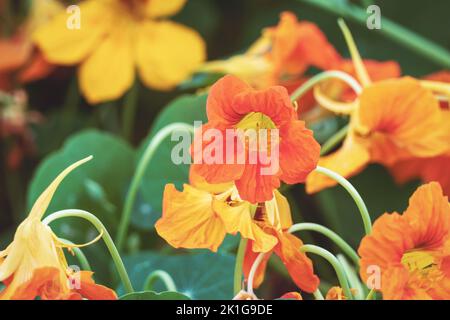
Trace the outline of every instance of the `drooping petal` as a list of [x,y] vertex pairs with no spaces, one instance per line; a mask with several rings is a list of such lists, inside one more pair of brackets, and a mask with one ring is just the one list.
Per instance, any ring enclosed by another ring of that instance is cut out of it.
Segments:
[[248,202],[243,202],[237,205],[229,204],[223,199],[213,199],[213,209],[220,217],[227,232],[234,235],[238,232],[240,233],[242,237],[253,241],[252,250],[256,252],[268,252],[274,247],[278,240],[273,236],[264,232],[253,220],[250,205]]
[[141,78],[144,83],[151,88],[162,90],[167,90],[173,88],[188,77],[205,60],[206,54],[206,50],[204,41],[198,33],[192,29],[176,23],[168,21],[158,22],[146,21],[139,24],[136,42],[136,59],[139,72]]
[[295,120],[280,130],[281,139],[280,150],[280,164],[282,172],[281,179],[282,180],[287,183],[292,184],[304,182],[307,176],[317,165],[319,158],[320,150],[320,146],[313,136],[312,131],[306,128],[304,122],[299,120]]
[[80,29],[71,29],[67,27],[68,16],[66,12],[61,13],[48,23],[37,29],[32,38],[42,50],[46,59],[52,63],[68,65],[79,63],[95,50],[104,35],[105,36],[116,21],[118,17],[115,16],[116,10],[112,10],[107,6],[115,4],[111,2],[97,1],[85,1],[80,4],[81,20]]
[[170,16],[174,15],[182,9],[185,4],[187,0],[146,0],[146,15],[151,18],[158,18]]
[[171,245],[176,248],[180,247],[187,248],[207,248],[213,251],[217,251],[225,236],[226,230],[221,218],[213,210],[212,205],[213,197],[210,193],[185,185],[182,192],[177,191],[173,184],[168,184],[165,188],[163,199],[163,210],[162,217],[156,222],[155,226],[157,233]]
[[117,296],[115,292],[111,289],[105,286],[94,283],[96,282],[92,278],[93,272],[87,271],[81,271],[73,275],[74,278],[80,277],[80,288],[75,290],[82,295],[81,296],[90,300],[117,300]]
[[299,288],[309,293],[313,292],[318,288],[319,282],[319,278],[314,273],[312,262],[304,253],[300,251],[301,247],[303,246],[303,242],[298,238],[291,234],[287,233],[278,233],[277,237],[279,241],[275,248],[275,252],[281,259],[288,270],[291,277]]
[[111,28],[109,35],[104,39],[90,56],[84,61],[79,70],[79,80],[81,90],[89,102],[93,104],[118,99],[132,86],[135,77],[132,44],[130,37],[133,35],[133,25],[123,19],[117,21],[115,26]]

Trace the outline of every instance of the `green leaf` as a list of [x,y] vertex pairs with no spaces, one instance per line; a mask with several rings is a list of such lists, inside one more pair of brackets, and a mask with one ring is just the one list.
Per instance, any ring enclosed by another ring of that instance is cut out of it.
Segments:
[[120,297],[120,300],[190,300],[190,298],[182,294],[177,292],[167,291],[159,293],[152,291],[142,291],[140,292],[136,292],[128,294],[126,294]]
[[[173,143],[169,137],[162,142],[148,166],[144,175],[136,203],[136,208],[133,210],[132,223],[135,227],[148,230],[153,228],[154,224],[161,214],[162,206],[162,199],[164,187],[167,183],[174,183],[177,187],[181,187],[183,183],[188,182],[189,165],[182,164],[176,166],[171,160],[171,152],[173,147],[180,142],[174,140]],[[199,121],[206,122],[206,95],[184,95],[174,101],[165,108],[155,121],[150,133],[140,146],[139,157],[140,157],[154,135],[165,126],[175,122],[182,122],[194,125],[194,121]]]
[[[31,182],[27,196],[27,205],[30,209],[37,198],[57,175],[69,165],[89,155],[94,155],[93,160],[76,169],[62,182],[50,204],[46,214],[65,209],[75,208],[89,211],[96,215],[108,228],[110,232],[113,232],[117,224],[124,196],[134,169],[135,152],[131,147],[120,139],[112,135],[94,130],[87,130],[71,136],[60,150],[51,154],[43,160],[37,169]],[[84,242],[92,239],[92,234],[86,233],[86,228],[80,227],[81,223],[77,220],[69,223],[65,220],[59,220],[52,224],[52,229],[54,229],[57,235],[78,242]]]
[[[181,255],[168,256],[148,251],[132,255],[124,258],[124,262],[129,274],[134,287],[138,290],[142,288],[148,275],[155,270],[163,270],[170,274],[179,292],[187,296],[192,299],[231,299],[233,292],[233,273],[235,260],[233,256],[222,253],[185,254]],[[154,287],[156,291],[165,290],[164,284],[156,282]]]

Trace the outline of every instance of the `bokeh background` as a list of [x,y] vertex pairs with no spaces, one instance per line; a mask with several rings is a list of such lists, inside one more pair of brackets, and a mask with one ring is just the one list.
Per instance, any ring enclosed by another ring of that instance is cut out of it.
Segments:
[[[98,215],[114,236],[124,198],[138,158],[151,137],[159,128],[173,121],[189,121],[195,117],[204,118],[205,95],[195,96],[191,94],[197,90],[195,81],[188,81],[172,92],[158,92],[139,85],[137,114],[131,138],[126,141],[121,137],[121,118],[123,114],[123,99],[94,106],[88,105],[78,93],[75,68],[58,67],[47,78],[25,85],[29,111],[38,112],[43,119],[29,127],[33,146],[17,167],[13,168],[7,164],[7,155],[15,141],[10,138],[0,140],[0,243],[2,248],[10,242],[16,227],[27,214],[32,202],[54,175],[67,164],[92,153],[96,159],[70,176],[57,193],[49,212],[67,208],[85,209]],[[160,215],[162,189],[165,183],[174,181],[178,186],[187,178],[187,167],[176,167],[170,163],[170,143],[166,141],[147,170],[133,214],[132,225],[126,245],[126,262],[135,283],[142,283],[149,272],[155,269],[164,269],[172,275],[180,290],[195,298],[231,298],[232,278],[237,239],[229,237],[216,255],[202,250],[174,250],[156,235],[152,225]],[[244,51],[260,34],[262,28],[277,24],[280,13],[286,10],[295,12],[301,20],[315,21],[343,56],[349,55],[336,21],[337,15],[298,0],[190,0],[184,9],[174,19],[199,31],[207,44],[208,60],[224,58]],[[297,186],[287,191],[295,220],[321,223],[333,229],[356,248],[363,234],[363,228],[356,207],[346,192],[337,187],[312,196],[306,195],[303,186]],[[423,1],[417,0],[380,0],[376,1],[347,1],[363,8],[368,3],[375,3],[381,7],[382,16],[391,19],[450,50],[450,0]],[[439,70],[439,66],[388,39],[378,30],[369,30],[363,25],[347,20],[363,57],[380,60],[397,60],[400,64],[404,75],[422,76]],[[401,211],[406,207],[408,198],[419,182],[414,182],[398,187],[386,170],[378,166],[371,166],[351,181],[365,199],[373,219],[384,212]],[[272,259],[266,281],[260,291],[262,297],[276,297],[285,292],[296,290],[278,259]],[[100,243],[86,249],[97,279],[112,286],[117,284],[106,248]],[[96,232],[82,222],[70,219],[55,224],[55,232],[62,237],[81,243],[94,237]],[[26,15],[27,1],[9,1],[11,11],[3,14],[1,24],[12,28]],[[342,125],[342,119],[333,119],[316,126],[319,141],[331,135]],[[324,287],[337,283],[332,270],[323,261],[315,260]],[[305,243],[315,243],[336,252],[334,247],[319,235],[302,234]],[[346,0],[328,0],[337,4]]]

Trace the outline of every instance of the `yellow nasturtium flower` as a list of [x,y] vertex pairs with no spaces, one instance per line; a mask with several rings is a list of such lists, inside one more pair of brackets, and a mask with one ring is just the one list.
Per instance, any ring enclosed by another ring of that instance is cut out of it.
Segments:
[[187,0],[86,0],[80,3],[80,28],[67,28],[67,19],[71,17],[66,13],[57,16],[54,20],[37,30],[34,39],[50,62],[63,65],[79,65],[79,80],[81,91],[90,103],[98,103],[119,98],[133,85],[136,67],[145,86],[160,90],[171,89],[182,81],[205,60],[206,52],[205,45],[200,35],[192,29],[166,19],[180,10]]
[[[28,216],[17,228],[13,241],[6,249],[0,252],[0,280],[7,286],[0,293],[0,299],[33,299],[37,297],[44,299],[116,299],[117,297],[113,290],[95,283],[91,278],[93,272],[85,271],[75,272],[69,268],[63,252],[64,247],[69,248],[75,246],[66,244],[57,238],[50,228],[41,221],[59,184],[70,172],[93,157],[88,157],[73,164],[60,173],[35,202]],[[79,285],[73,288],[69,285],[69,279],[80,279]]]

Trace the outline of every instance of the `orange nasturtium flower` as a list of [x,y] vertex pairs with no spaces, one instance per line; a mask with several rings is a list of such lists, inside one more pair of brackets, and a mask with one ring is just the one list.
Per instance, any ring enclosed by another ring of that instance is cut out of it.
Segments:
[[408,208],[402,215],[395,213],[382,215],[374,224],[373,232],[362,240],[358,252],[361,258],[360,263],[360,276],[365,282],[370,277],[379,275],[371,272],[377,267],[381,272],[379,281],[371,279],[376,289],[381,291],[384,299],[450,299],[450,204],[447,197],[442,194],[442,189],[438,183],[432,182],[418,188],[410,199]]
[[45,60],[40,52],[35,50],[32,42],[31,35],[37,28],[45,23],[54,16],[63,10],[63,6],[56,0],[37,0],[32,2],[29,14],[26,20],[15,32],[11,37],[5,38],[0,38],[0,89],[9,91],[15,82],[26,82],[35,80],[46,76],[55,68]]
[[55,64],[68,65],[79,64],[79,81],[82,92],[91,104],[119,98],[130,88],[135,80],[136,66],[143,83],[148,87],[160,90],[167,90],[173,88],[183,80],[205,60],[205,45],[200,35],[192,29],[166,19],[181,10],[187,0],[87,0],[80,3],[81,17],[80,29],[70,29],[65,26],[69,15],[62,14],[35,32],[35,40],[47,59]]
[[[303,182],[311,171],[315,169],[319,157],[320,147],[313,137],[312,133],[298,117],[286,89],[280,86],[275,86],[260,90],[255,90],[246,83],[234,76],[228,75],[217,81],[211,88],[207,102],[207,109],[208,123],[202,126],[201,133],[206,132],[212,128],[221,132],[222,139],[207,139],[204,134],[197,134],[193,146],[194,166],[200,175],[204,177],[208,183],[216,184],[233,181],[241,199],[254,203],[267,201],[273,199],[273,191],[280,186],[280,180],[286,183],[293,184]],[[227,160],[226,153],[230,152],[229,146],[223,146],[227,152],[223,152],[221,160],[212,163],[205,161],[205,152],[209,147],[221,144],[225,145],[229,143],[226,131],[231,130],[244,133],[251,131],[256,132],[260,138],[261,129],[265,129],[268,137],[278,129],[275,143],[271,137],[266,139],[267,146],[261,146],[261,140],[256,142],[256,146],[250,147],[250,139],[242,138],[237,141],[237,149],[231,151],[235,153],[232,165]],[[261,160],[261,156],[269,158],[274,155],[279,166],[271,172],[266,174],[261,174],[261,168],[271,166]],[[255,152],[259,158],[252,162],[248,160]],[[244,153],[245,161],[241,164],[237,159]],[[197,139],[201,140],[197,145],[203,144],[203,148],[195,148]],[[273,153],[276,147],[279,152],[278,156]]]
[[[349,115],[350,119],[348,132],[342,146],[336,151],[319,159],[319,165],[332,170],[347,178],[359,173],[370,163],[379,163],[389,167],[396,162],[409,157],[432,157],[444,153],[448,148],[447,130],[448,125],[435,94],[449,89],[445,83],[435,82],[425,82],[409,77],[372,82],[355,46],[350,42],[350,48],[354,62],[356,73],[363,89],[355,101],[349,102],[335,102],[321,92],[319,87],[315,88],[319,102],[332,111]],[[336,184],[334,180],[314,172],[309,175],[306,183],[307,191],[313,193]]]
[[261,36],[244,54],[235,56],[226,60],[209,62],[201,67],[199,71],[227,73],[238,76],[256,88],[265,88],[269,86],[279,84],[283,85],[287,84],[292,80],[302,76],[307,69],[312,66],[324,70],[332,68],[341,58],[320,29],[313,23],[305,21],[298,21],[294,13],[288,12],[283,12],[280,17],[280,23],[276,26],[264,29]]
[[256,255],[261,252],[265,253],[274,250],[284,262],[297,285],[308,293],[316,290],[319,283],[318,277],[314,274],[312,263],[306,255],[300,251],[302,244],[301,240],[283,231],[288,229],[292,224],[290,208],[286,198],[277,191],[273,191],[272,199],[255,205],[241,199],[233,183],[215,184],[209,184],[196,172],[195,167],[191,167],[190,181],[191,185],[185,184],[182,192],[177,191],[173,184],[166,185],[163,200],[163,212],[162,216],[155,225],[158,234],[174,247],[193,248],[207,248],[213,251],[217,251],[227,233],[235,235],[238,231],[243,238],[250,240],[247,246],[247,255]]
[[[0,299],[34,299],[38,297],[42,299],[116,299],[117,297],[114,291],[104,286],[95,284],[92,278],[92,272],[86,271],[75,272],[69,268],[63,252],[64,247],[69,249],[75,245],[69,245],[59,240],[49,227],[41,222],[43,216],[60,182],[74,169],[90,159],[90,156],[73,164],[60,173],[35,202],[28,216],[18,227],[12,243],[4,250],[0,252],[0,280],[5,284],[5,288],[0,292]],[[80,282],[72,288],[69,284],[69,280]]]

